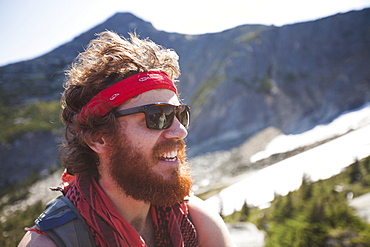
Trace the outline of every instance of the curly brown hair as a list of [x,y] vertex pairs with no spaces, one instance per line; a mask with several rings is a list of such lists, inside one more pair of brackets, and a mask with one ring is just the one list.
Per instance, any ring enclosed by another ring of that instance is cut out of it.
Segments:
[[71,65],[70,69],[66,71],[66,80],[64,84],[64,91],[61,100],[62,112],[61,116],[62,120],[65,125],[65,140],[60,150],[60,155],[64,166],[70,174],[82,174],[94,177],[99,177],[97,166],[99,163],[98,155],[87,145],[87,140],[91,138],[98,133],[104,135],[108,138],[114,136],[118,129],[118,125],[112,110],[105,116],[97,118],[92,116],[88,116],[82,120],[78,116],[83,108],[96,94],[114,84],[128,77],[141,72],[156,70],[164,71],[173,81],[180,76],[178,61],[178,55],[173,50],[167,49],[159,45],[148,39],[141,39],[134,33],[129,33],[129,38],[127,39],[111,31],[106,31],[101,33],[97,34],[97,38],[92,40],[88,45],[85,51],[79,54]]

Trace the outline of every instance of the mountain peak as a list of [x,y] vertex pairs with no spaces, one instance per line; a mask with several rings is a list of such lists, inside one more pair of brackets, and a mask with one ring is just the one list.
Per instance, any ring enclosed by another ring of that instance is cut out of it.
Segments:
[[136,30],[138,30],[146,32],[153,32],[155,29],[151,23],[144,20],[128,12],[118,12],[108,19],[103,23],[88,31],[91,32],[100,32],[106,30],[113,30],[118,33],[122,34],[126,34],[128,32],[132,32]]

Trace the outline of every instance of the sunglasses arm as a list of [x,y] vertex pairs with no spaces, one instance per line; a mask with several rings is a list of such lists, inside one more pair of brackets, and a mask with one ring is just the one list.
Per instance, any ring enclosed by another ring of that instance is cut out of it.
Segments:
[[145,110],[143,106],[139,106],[137,107],[136,107],[128,109],[117,111],[114,112],[114,113],[116,117],[117,119],[117,117],[121,117],[134,114],[142,112],[146,111]]

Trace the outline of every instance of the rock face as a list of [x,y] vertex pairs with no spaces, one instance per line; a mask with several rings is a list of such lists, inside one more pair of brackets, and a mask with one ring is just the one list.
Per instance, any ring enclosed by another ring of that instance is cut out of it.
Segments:
[[25,135],[21,138],[17,140],[10,145],[0,145],[0,158],[1,162],[0,183],[0,188],[13,184],[14,182],[21,181],[36,173],[42,173],[39,175],[47,175],[49,167],[56,168],[60,166],[58,162],[58,146],[61,142],[61,138],[57,135],[45,132],[32,132]]
[[[182,81],[193,82],[192,77],[201,78],[199,86],[189,93],[192,100],[195,118],[192,128],[191,144],[196,143],[206,152],[211,147],[217,149],[229,142],[231,146],[237,141],[242,141],[253,133],[270,126],[274,126],[286,133],[300,133],[313,127],[330,121],[341,112],[359,107],[370,99],[370,73],[369,66],[370,50],[368,46],[370,39],[369,28],[370,24],[369,9],[367,11],[336,16],[314,22],[285,26],[280,28],[243,26],[223,33],[214,35],[213,40],[217,40],[220,34],[225,40],[221,44],[212,44],[210,37],[198,37],[209,40],[203,43],[202,54],[193,54],[195,62],[196,57],[212,57],[196,69],[185,69],[194,73],[183,73]],[[355,14],[360,14],[357,24],[352,22]],[[188,67],[193,63],[187,62]]]
[[[54,100],[59,98],[62,90],[63,71],[96,33],[109,29],[126,36],[128,31],[136,31],[142,38],[149,37],[154,41],[168,48],[173,48],[179,54],[182,73],[178,86],[181,93],[181,98],[192,107],[192,121],[188,138],[189,153],[191,157],[211,151],[226,150],[241,144],[249,137],[261,130],[273,126],[285,133],[299,133],[307,130],[318,124],[329,122],[343,112],[359,107],[370,100],[370,9],[337,15],[315,21],[279,27],[258,25],[244,25],[219,33],[199,35],[185,35],[158,31],[151,24],[126,13],[118,13],[100,25],[86,32],[51,52],[35,59],[6,66],[0,68],[0,101],[5,105],[21,104],[34,100]],[[4,163],[4,155],[17,157],[17,153],[7,152],[0,157]],[[12,163],[17,166],[18,161]]]

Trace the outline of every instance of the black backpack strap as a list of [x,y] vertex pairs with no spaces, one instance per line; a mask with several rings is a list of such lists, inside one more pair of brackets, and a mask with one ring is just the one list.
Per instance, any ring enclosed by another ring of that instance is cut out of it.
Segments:
[[45,211],[35,220],[35,224],[44,232],[59,246],[64,247],[75,246],[94,247],[95,243],[90,231],[84,219],[73,204],[67,197],[62,196],[49,203]]

